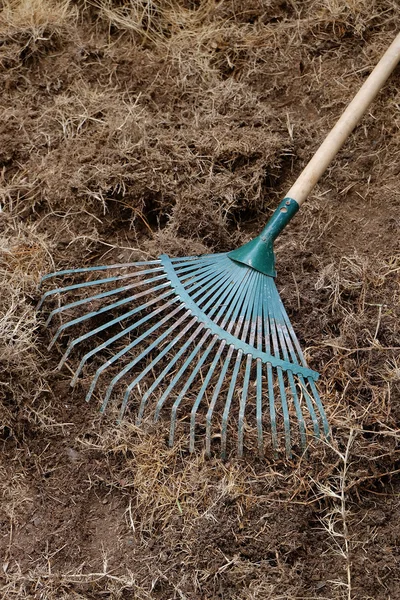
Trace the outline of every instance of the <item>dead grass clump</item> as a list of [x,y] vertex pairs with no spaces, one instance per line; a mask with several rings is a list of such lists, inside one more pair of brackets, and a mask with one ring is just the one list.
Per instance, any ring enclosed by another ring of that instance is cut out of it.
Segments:
[[15,417],[22,409],[23,404],[27,399],[31,401],[40,394],[43,385],[43,377],[40,352],[37,338],[38,320],[34,304],[38,275],[43,270],[46,259],[46,248],[43,238],[35,234],[34,228],[19,226],[15,227],[3,217],[4,232],[0,239],[0,277],[2,288],[0,304],[0,369],[1,373],[0,402],[0,420],[4,435],[8,436],[16,425]]
[[5,67],[15,67],[19,61],[26,66],[30,65],[32,60],[55,48],[61,37],[71,30],[71,26],[77,17],[77,8],[73,6],[69,0],[58,2],[51,0],[6,0],[2,5],[0,13],[0,34],[4,41],[0,55],[0,60]]

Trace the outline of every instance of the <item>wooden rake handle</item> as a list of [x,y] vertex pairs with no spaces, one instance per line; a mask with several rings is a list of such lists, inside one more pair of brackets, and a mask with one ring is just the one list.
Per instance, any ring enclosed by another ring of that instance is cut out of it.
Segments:
[[300,206],[307,197],[362,117],[400,60],[400,33],[399,33],[361,88],[342,115],[289,191],[286,197],[293,198]]

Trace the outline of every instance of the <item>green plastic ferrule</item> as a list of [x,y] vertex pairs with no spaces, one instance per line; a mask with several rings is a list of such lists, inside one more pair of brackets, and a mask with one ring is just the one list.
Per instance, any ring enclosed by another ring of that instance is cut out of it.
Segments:
[[264,228],[257,237],[234,251],[228,253],[228,257],[237,262],[247,265],[264,274],[274,277],[276,276],[275,263],[275,258],[273,250],[273,244],[276,238],[286,226],[299,209],[299,205],[294,199],[286,197],[281,202]]

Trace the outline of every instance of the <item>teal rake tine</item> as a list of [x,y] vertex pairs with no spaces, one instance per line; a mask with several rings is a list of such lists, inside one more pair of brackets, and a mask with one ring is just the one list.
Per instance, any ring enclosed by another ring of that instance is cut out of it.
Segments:
[[[71,341],[68,346],[60,362],[60,367],[64,364],[72,350],[80,343],[105,330],[142,311],[144,305],[141,305],[115,318]],[[97,352],[103,349],[113,342],[130,332],[135,328],[148,320],[153,314],[152,312],[150,316],[146,317],[145,320],[142,319],[122,331],[91,351],[83,357],[82,362],[78,369],[75,379],[77,378],[86,360],[92,356]],[[158,296],[150,301],[146,304],[147,308],[151,307],[158,302],[167,298],[173,294],[172,290],[168,290],[168,291]],[[156,314],[164,309],[162,308],[156,310]],[[170,305],[167,303],[163,307],[166,308]]]
[[[189,448],[190,452],[193,452],[195,447],[195,435],[196,415],[200,404],[203,397],[214,372],[221,353],[227,343],[223,341],[214,357],[195,402],[192,407],[190,419],[190,446]],[[218,339],[217,335],[214,335],[207,349],[210,353]]]
[[[245,411],[247,399],[251,368],[253,358],[251,355],[247,355],[246,361],[245,374],[244,378],[239,410],[238,429],[238,456],[242,457],[243,453],[244,423]],[[249,344],[253,346],[256,332],[260,306],[260,299],[261,277],[259,274],[256,283],[254,297],[252,315],[251,313],[250,321]]]
[[[236,382],[243,356],[243,352],[240,348],[236,357],[234,370],[232,376],[228,394],[225,405],[222,417],[221,446],[221,455],[224,459],[226,455],[227,431],[227,426],[230,409],[235,389]],[[256,274],[253,287],[248,286],[248,294],[250,298],[246,298],[247,302],[246,313],[244,317],[243,328],[240,337],[245,342],[250,329],[250,335],[252,327],[250,325],[254,316],[254,312],[257,302],[257,289],[260,276],[257,272]],[[239,441],[242,434],[243,434],[243,418],[241,423],[239,418]],[[239,337],[239,329],[234,334]]]
[[[208,331],[186,360],[178,372],[174,377],[166,390],[158,402],[155,411],[155,420],[158,420],[160,412],[169,394],[181,378],[183,374],[190,365],[192,361],[201,349],[206,338],[209,334],[209,331]],[[204,360],[200,361],[194,370],[188,381],[192,382],[192,376],[194,372],[195,376],[208,355],[207,349],[204,354]],[[210,305],[214,304],[214,311],[218,306],[214,295],[208,302],[205,307],[205,311]],[[183,394],[179,394],[178,398],[181,398],[176,406],[173,416],[176,415],[176,411],[183,396]],[[184,387],[185,393],[188,388],[185,383]]]
[[[46,328],[50,323],[54,316],[61,313],[65,311],[88,303],[94,301],[101,299],[108,298],[114,295],[122,293],[143,285],[144,282],[139,282],[123,286],[82,299],[62,306],[53,310],[50,314],[45,324]],[[146,280],[146,284],[150,281],[156,281],[161,280],[166,278],[166,274],[164,274],[150,280]],[[163,286],[168,286],[169,284],[167,281]],[[132,297],[131,297],[125,301],[130,301]]]
[[[261,361],[258,357],[256,360],[256,413],[257,435],[259,456],[262,457],[264,453],[263,442],[263,425],[262,421],[263,413],[262,380],[262,370],[263,366]],[[260,282],[260,293],[257,312],[257,349],[262,351],[262,334],[263,330],[262,325],[262,282]]]
[[[223,341],[220,346],[210,366],[203,384],[192,408],[190,426],[190,451],[193,453],[195,441],[195,425],[196,415],[201,401],[203,397],[209,382],[211,379],[221,354],[227,342]],[[235,315],[240,308],[240,300],[241,296],[236,296],[236,288],[233,286],[225,302],[229,308],[229,309],[226,313],[220,327],[226,327],[227,331],[230,331],[233,327],[235,323],[234,316],[230,322],[229,321],[234,311]],[[216,323],[218,323],[223,313],[223,308],[221,308],[215,320]],[[218,338],[215,336],[210,344],[214,345]],[[239,285],[243,285],[243,280],[239,280]],[[237,301],[236,303],[232,301],[236,297]],[[228,326],[225,326],[229,322]],[[235,308],[237,308],[236,313]]]
[[[300,389],[305,399],[308,410],[310,414],[311,418],[313,424],[314,434],[317,438],[320,438],[320,432],[318,420],[309,394],[306,388],[303,376],[299,374],[298,376],[299,384]],[[296,360],[296,356],[293,345],[291,337],[285,323],[282,327],[282,332],[284,336],[287,347],[291,356],[292,361],[295,362]],[[294,393],[296,393],[296,387],[293,379]]]
[[[134,295],[128,298],[124,298],[116,302],[107,305],[96,311],[92,311],[87,313],[83,316],[72,320],[60,326],[56,332],[49,346],[49,350],[53,346],[59,337],[66,329],[92,318],[113,310],[128,303],[139,299],[150,294],[147,290]],[[93,335],[101,330],[127,318],[125,315],[108,322],[101,328],[103,329],[98,328],[92,331],[90,335]],[[169,286],[169,283],[164,283],[151,289],[151,292],[159,291]],[[173,292],[169,291],[167,295],[171,294]],[[125,314],[131,316],[130,312]]]
[[[106,361],[102,366],[98,368],[95,374],[91,385],[86,397],[87,402],[90,400],[100,375],[110,366],[135,347],[141,342],[167,322],[168,320],[172,318],[179,312],[185,308],[184,304],[180,304],[173,310],[144,333],[122,349],[116,354]],[[148,320],[153,316],[149,315],[136,324],[136,327]],[[121,336],[119,333],[118,336],[114,336],[114,340]],[[125,335],[127,330],[124,330],[121,334]],[[107,340],[107,346],[111,341]],[[170,304],[177,300],[173,299]],[[105,347],[105,344],[100,345]],[[97,350],[101,347],[99,346]]]
[[125,263],[109,265],[104,265],[92,267],[72,269],[62,270],[50,273],[42,277],[40,281],[40,285],[51,278],[69,275],[88,273],[94,272],[107,271],[114,269],[129,268],[140,266],[158,265],[162,262],[159,260],[152,261],[146,261],[131,263]]
[[323,425],[325,435],[328,440],[330,439],[330,431],[329,426],[324,408],[321,401],[314,381],[310,378],[308,378],[309,383],[313,393],[313,397],[320,413]]
[[[170,286],[169,282],[164,283],[134,295],[128,298],[125,298],[115,303],[110,304],[98,310],[87,313],[81,317],[72,320],[60,326],[52,340],[49,348],[51,348],[57,340],[61,333],[65,331],[66,329],[82,322],[119,307],[125,304]],[[133,312],[130,311],[123,316],[113,320],[105,324],[100,328],[97,328],[88,334],[79,338],[79,342],[74,342],[73,347],[82,340],[92,336],[126,318],[128,318],[143,308],[143,305]],[[61,364],[64,364],[66,357],[64,356]],[[166,294],[169,295],[173,293],[172,290]],[[166,296],[164,295],[157,298],[160,299]],[[154,280],[146,280],[147,283]],[[161,277],[165,278],[165,274]],[[197,280],[195,276],[193,280]],[[66,354],[68,355],[70,351]]]
[[[174,357],[168,364],[146,392],[142,398],[135,424],[140,425],[143,416],[147,401],[153,391],[160,383],[165,376],[171,369],[185,352],[190,345],[200,332],[204,329],[204,325],[200,324]],[[163,350],[146,368],[143,372],[143,376],[154,367],[173,347],[188,331],[197,320],[194,317],[185,327]],[[124,397],[124,405],[126,406],[130,394],[132,390],[140,381],[142,377],[142,373],[129,385]]]
[[[173,445],[176,423],[177,415],[177,411],[182,400],[187,391],[190,387],[201,368],[208,357],[214,345],[215,344],[209,344],[209,345],[199,360],[196,366],[193,370],[176,399],[171,410],[171,420],[169,442],[169,446]],[[191,362],[198,353],[196,348],[187,359],[187,362]],[[208,330],[198,346],[202,347],[205,340],[208,336],[210,332]],[[181,368],[182,374],[185,369]]]
[[298,397],[295,383],[293,374],[288,370],[287,374],[292,395],[296,413],[299,425],[300,436],[301,442],[301,447],[303,451],[305,450],[307,445],[306,432],[305,421],[302,412]]
[[[283,415],[285,436],[285,441],[286,453],[289,459],[292,455],[291,451],[290,430],[290,422],[287,401],[282,369],[277,366],[277,371],[280,394],[281,403]],[[279,358],[280,355],[278,339],[273,309],[270,309],[268,317],[269,319],[270,332],[275,356]],[[267,285],[268,285],[268,297],[270,306],[273,307],[273,300],[271,292],[271,283],[268,279]]]
[[[229,366],[234,349],[234,346],[229,346],[228,352],[217,383],[214,392],[206,417],[206,453],[209,454],[211,447],[211,426],[212,418],[216,403]],[[232,320],[230,324],[233,327],[236,321],[236,319],[245,299],[247,288],[243,285],[238,299]],[[241,329],[244,320],[244,316],[240,316],[236,325],[235,333]],[[248,285],[252,283],[255,275],[253,271],[248,278]]]
[[[94,348],[83,356],[71,382],[71,386],[74,386],[85,364],[92,356],[106,348],[113,343],[145,323],[165,310],[170,308],[179,299],[173,298],[163,305],[159,307],[149,314],[135,322],[127,328],[124,329],[120,332]],[[126,353],[130,348],[125,347],[120,352],[119,357]],[[105,363],[108,367],[114,360],[110,359]]]
[[[113,390],[118,381],[125,375],[149,353],[171,334],[175,329],[179,327],[186,318],[190,317],[190,311],[187,311],[153,342],[149,345],[133,360],[116,375],[112,380],[107,389],[100,412],[104,412]],[[130,343],[131,348],[135,346],[151,333],[156,330],[156,325],[147,332],[141,336],[131,344]],[[165,320],[163,324],[167,321]]]
[[318,419],[309,393],[306,387],[306,384],[303,377],[300,375],[298,375],[299,383],[299,388],[301,392],[305,399],[308,410],[310,414],[313,425],[314,435],[318,440],[321,436]]
[[[272,445],[276,457],[278,446],[278,441],[276,419],[276,410],[275,405],[273,372],[271,363],[267,361],[267,373],[268,393],[270,420]],[[269,356],[271,353],[270,326],[269,320],[268,308],[262,302],[262,318],[265,329],[264,332],[264,339],[265,351]],[[264,291],[263,296],[267,299],[268,289],[268,281],[264,280],[263,285]]]
[[[306,437],[305,422],[298,399],[295,383],[292,372],[288,369],[287,375],[298,421],[301,440],[301,444],[303,451],[306,447]],[[286,341],[282,325],[280,321],[278,312],[275,307],[271,307],[271,312],[274,316],[274,322],[280,344],[280,345],[284,360],[289,361],[289,356],[286,345]],[[273,282],[272,286],[276,286]]]
[[[173,367],[189,346],[193,339],[189,339],[157,378],[149,389],[145,394],[142,399],[137,419],[137,424],[140,424],[144,412],[145,406],[149,396],[160,383],[165,376],[171,369]],[[221,302],[221,298],[226,300],[227,294],[224,289],[224,294],[221,295],[219,299]],[[218,315],[217,314],[216,322],[218,322],[219,316],[222,310],[221,308]],[[215,298],[213,297],[209,303],[214,302]],[[229,295],[232,295],[232,289],[231,289]],[[167,389],[172,390],[173,386]],[[215,303],[215,309],[218,307]],[[200,330],[205,326],[202,326]]]
[[234,370],[232,375],[228,393],[223,413],[222,420],[221,445],[221,456],[224,460],[226,458],[227,428],[228,418],[231,404],[236,386],[236,382],[243,354],[242,350],[239,350],[236,357]]
[[56,288],[44,293],[36,309],[39,310],[42,306],[45,300],[49,297],[56,294],[60,294],[65,292],[74,291],[87,288],[106,283],[113,283],[124,280],[129,279],[133,277],[142,275],[145,272],[140,272],[133,274],[127,274],[90,281],[85,282],[71,285],[63,287]]

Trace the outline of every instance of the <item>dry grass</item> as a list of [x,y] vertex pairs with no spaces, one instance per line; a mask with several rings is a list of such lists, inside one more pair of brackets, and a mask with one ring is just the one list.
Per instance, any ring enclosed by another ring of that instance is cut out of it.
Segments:
[[98,599],[281,599],[378,600],[396,596],[400,576],[398,567],[400,370],[399,313],[398,170],[400,129],[397,72],[278,245],[279,288],[311,364],[322,372],[320,389],[332,423],[332,442],[288,463],[274,458],[221,461],[187,453],[185,436],[168,450],[166,423],[137,430],[129,421],[115,428],[112,413],[101,421],[94,406],[83,404],[82,389],[70,392],[68,371],[55,372],[58,356],[47,354],[45,337],[34,309],[39,275],[56,267],[152,258],[162,251],[173,255],[224,250],[250,238],[259,229],[399,27],[399,6],[392,0],[317,0],[278,2],[148,1],[51,2],[49,0],[2,2],[0,17],[1,110],[0,249],[0,438],[2,443],[0,529],[0,597],[6,599]]

